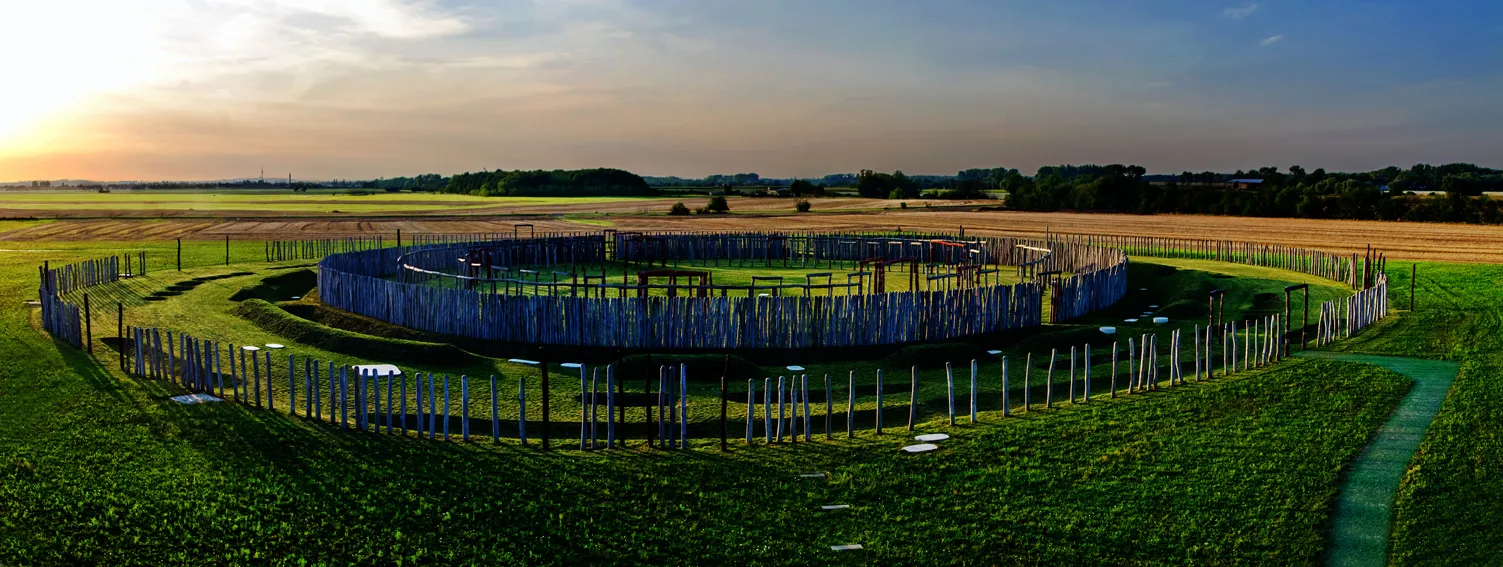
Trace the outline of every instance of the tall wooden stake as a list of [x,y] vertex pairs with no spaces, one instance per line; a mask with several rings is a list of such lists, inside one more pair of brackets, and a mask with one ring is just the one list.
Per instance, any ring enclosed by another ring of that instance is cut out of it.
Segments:
[[541,406],[543,423],[542,430],[541,447],[545,450],[549,449],[551,419],[549,411],[550,405],[550,387],[548,365],[543,347],[538,349],[539,358],[539,365],[541,369],[542,402]]

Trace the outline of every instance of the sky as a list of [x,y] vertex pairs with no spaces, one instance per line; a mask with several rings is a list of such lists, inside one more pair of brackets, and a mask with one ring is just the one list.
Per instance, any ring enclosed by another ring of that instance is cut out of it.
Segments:
[[1051,163],[1131,163],[1162,173],[1297,165],[1339,171],[1460,161],[1503,167],[1503,3],[1470,1],[1208,0],[51,0],[0,3],[0,146],[0,180],[61,179],[124,180],[213,179],[258,176],[322,180],[490,170],[618,167],[648,176],[754,172],[770,177],[813,176],[866,169],[942,175],[973,167],[1016,167],[1028,173]]

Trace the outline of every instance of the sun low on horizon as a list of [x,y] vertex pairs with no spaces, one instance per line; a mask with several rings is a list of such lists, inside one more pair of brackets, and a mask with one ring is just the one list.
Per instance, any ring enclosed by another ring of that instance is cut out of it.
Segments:
[[758,2],[659,0],[57,0],[1,3],[0,68],[9,83],[0,92],[0,181],[214,179],[249,176],[262,167],[308,179],[357,178],[502,169],[616,167],[647,175],[701,175],[747,171],[783,176],[811,176],[868,169],[947,174],[970,167],[1035,167],[1063,163],[1135,163],[1158,173],[1301,163],[1338,171],[1417,163],[1488,162],[1503,143],[1503,80],[1497,7],[1447,2],[1319,5],[1290,1],[1226,2],[1155,1],[1128,7],[1104,0],[1052,3],[964,1],[932,6],[892,1]]

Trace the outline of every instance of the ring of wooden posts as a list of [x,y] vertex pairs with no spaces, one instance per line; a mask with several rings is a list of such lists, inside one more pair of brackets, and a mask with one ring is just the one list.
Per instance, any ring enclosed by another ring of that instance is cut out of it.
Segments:
[[[1072,240],[1041,242],[1014,238],[832,233],[652,233],[614,232],[539,234],[535,237],[360,251],[331,255],[319,263],[320,298],[330,306],[418,330],[485,340],[551,345],[682,349],[803,348],[905,344],[962,338],[1072,319],[1115,303],[1126,293],[1126,255],[1115,249]],[[755,277],[750,285],[718,285],[704,266],[807,268],[811,273]],[[1046,281],[1006,282],[999,267],[1026,264],[1061,275]],[[602,271],[606,262],[627,265],[618,276]],[[888,271],[905,272],[891,291],[888,287]],[[1050,251],[1040,258],[1039,245]]]

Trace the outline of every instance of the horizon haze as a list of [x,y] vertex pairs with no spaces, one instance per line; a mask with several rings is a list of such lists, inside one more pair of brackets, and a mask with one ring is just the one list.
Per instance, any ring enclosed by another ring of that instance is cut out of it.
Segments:
[[18,24],[0,36],[11,84],[0,97],[0,179],[162,180],[252,177],[264,164],[268,177],[361,179],[493,169],[620,168],[643,175],[690,177],[748,171],[771,177],[812,177],[864,169],[945,174],[972,167],[1007,166],[1026,171],[1061,163],[1133,163],[1159,173],[1297,165],[1346,172],[1420,163],[1489,162],[1503,144],[1503,24],[1503,7],[1461,2],[1152,2],[1134,6],[1100,0],[1051,3],[961,1],[919,5],[895,1],[766,2],[583,0],[436,1],[416,0],[63,0],[0,5],[0,19]]

